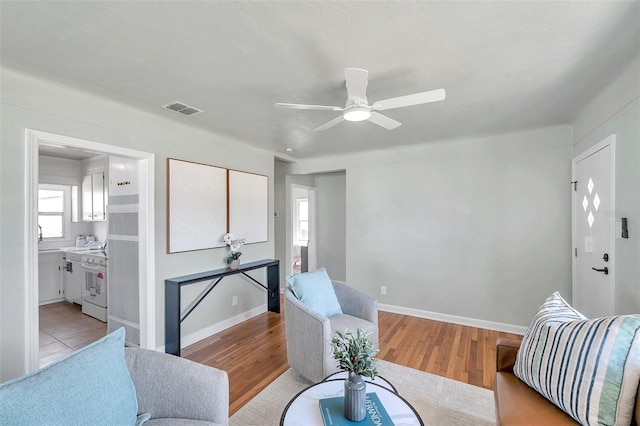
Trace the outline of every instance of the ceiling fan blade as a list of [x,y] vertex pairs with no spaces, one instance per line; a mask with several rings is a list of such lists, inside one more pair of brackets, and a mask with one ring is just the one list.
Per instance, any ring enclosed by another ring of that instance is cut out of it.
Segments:
[[349,99],[358,99],[367,103],[366,93],[368,82],[368,71],[363,69],[351,68],[345,68],[345,74],[346,86]]
[[332,127],[338,124],[344,120],[343,116],[341,115],[332,120],[325,124],[315,129],[317,131],[322,131]]
[[389,130],[395,129],[401,125],[401,123],[388,117],[374,111],[372,111],[370,116],[368,120],[376,124]]
[[282,103],[276,103],[275,105],[276,107],[293,109],[316,110],[338,111],[342,111],[343,108],[335,106],[311,105],[300,104]]
[[372,106],[372,109],[380,111],[385,110],[415,105],[441,101],[446,98],[446,93],[444,89],[435,90],[424,92],[388,99],[375,102]]

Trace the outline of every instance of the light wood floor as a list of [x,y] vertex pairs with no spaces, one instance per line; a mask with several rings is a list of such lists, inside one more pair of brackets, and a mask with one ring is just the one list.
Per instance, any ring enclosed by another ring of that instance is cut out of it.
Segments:
[[[492,390],[492,382],[495,371],[495,341],[500,336],[519,339],[517,335],[435,321],[380,311],[379,316],[381,359]],[[185,348],[182,352],[183,357],[227,371],[230,383],[230,415],[232,415],[287,369],[284,311],[280,314],[267,312]],[[81,307],[65,302],[40,306],[40,367],[44,366],[104,336],[106,332],[106,324],[81,313]]]
[[[495,341],[499,336],[517,338],[521,336],[477,328],[440,322],[379,311],[380,349],[379,358],[402,365],[486,388],[492,389],[495,370]],[[232,415],[287,369],[284,313],[278,314],[267,312],[183,349],[183,357],[227,371],[230,383],[230,415]]]

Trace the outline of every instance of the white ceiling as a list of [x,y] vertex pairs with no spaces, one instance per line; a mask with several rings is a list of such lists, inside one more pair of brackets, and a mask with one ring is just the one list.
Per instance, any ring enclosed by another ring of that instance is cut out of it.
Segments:
[[[333,1],[264,2],[116,1],[25,2],[1,1],[1,64],[79,87],[191,125],[197,126],[277,153],[293,147],[291,156],[300,158],[499,133],[571,122],[583,105],[616,76],[629,61],[640,54],[640,2],[547,2]],[[346,66],[369,69],[369,102],[439,88],[447,89],[446,101],[384,112],[404,124],[391,132],[368,122],[344,123],[320,133],[313,129],[337,116],[336,112],[275,109],[274,102],[304,103],[342,106],[346,100],[343,71]],[[177,100],[206,111],[190,118],[161,108],[162,104]]]

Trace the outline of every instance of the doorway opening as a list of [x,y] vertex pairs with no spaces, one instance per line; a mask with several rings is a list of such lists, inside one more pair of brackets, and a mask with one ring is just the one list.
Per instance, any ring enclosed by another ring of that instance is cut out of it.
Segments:
[[292,275],[304,272],[312,271],[317,268],[316,251],[316,188],[295,184],[291,184],[291,227],[289,235],[292,235],[289,243],[291,250],[291,254],[289,274]]
[[139,229],[138,244],[137,281],[139,285],[139,324],[140,334],[139,339],[140,347],[155,349],[155,293],[154,284],[155,280],[154,231],[154,154],[146,152],[39,131],[26,129],[26,150],[25,179],[27,186],[27,193],[25,197],[25,210],[27,214],[25,222],[25,245],[26,311],[27,317],[26,322],[27,336],[26,341],[25,362],[28,371],[35,371],[39,364],[39,316],[38,213],[39,157],[41,147],[49,149],[70,150],[117,156],[129,159],[137,164],[138,191],[138,225]]

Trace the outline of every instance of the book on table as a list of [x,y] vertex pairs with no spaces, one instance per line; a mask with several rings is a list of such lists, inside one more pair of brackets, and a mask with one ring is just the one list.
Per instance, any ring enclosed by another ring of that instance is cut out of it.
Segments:
[[353,422],[344,417],[344,396],[338,397],[320,399],[319,404],[325,426],[347,426],[351,425],[368,426],[394,426],[394,424],[377,395],[375,392],[366,394],[365,407],[365,418],[359,422]]

